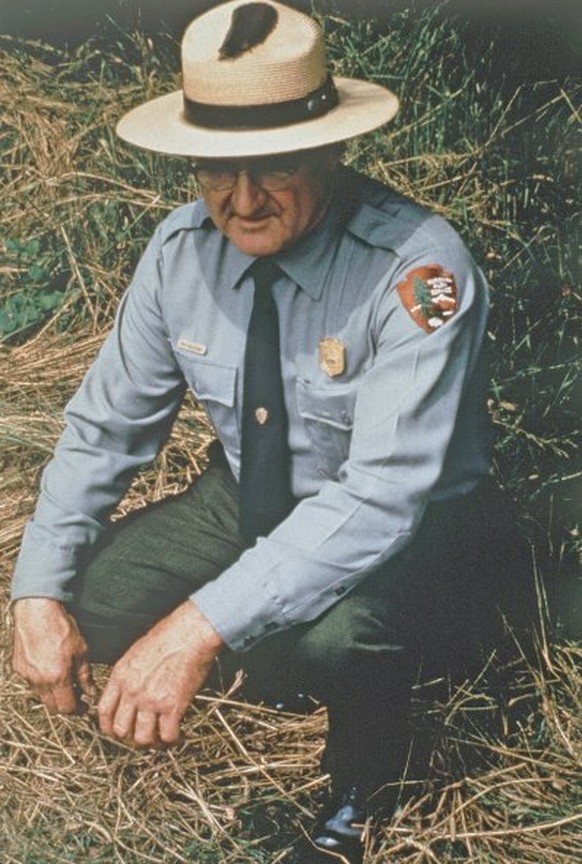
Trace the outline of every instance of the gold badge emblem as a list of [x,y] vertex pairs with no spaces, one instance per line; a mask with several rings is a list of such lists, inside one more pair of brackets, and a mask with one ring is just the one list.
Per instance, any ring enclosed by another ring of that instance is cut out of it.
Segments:
[[325,373],[331,377],[335,377],[344,373],[346,368],[346,346],[338,339],[331,337],[326,337],[319,342],[319,358],[320,366]]
[[258,423],[262,426],[267,422],[269,414],[268,410],[264,407],[260,407],[255,410],[255,416]]

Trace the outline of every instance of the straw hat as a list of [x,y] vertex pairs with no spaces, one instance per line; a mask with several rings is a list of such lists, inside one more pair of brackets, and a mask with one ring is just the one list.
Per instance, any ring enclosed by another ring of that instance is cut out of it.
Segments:
[[119,136],[128,142],[146,149],[169,154],[211,158],[258,156],[308,149],[340,142],[372,130],[392,119],[398,110],[398,98],[384,87],[361,80],[331,77],[328,70],[323,36],[317,23],[307,15],[274,1],[251,3],[240,0],[231,0],[208,11],[194,20],[187,28],[182,43],[183,89],[155,99],[135,108],[123,117],[116,128]]

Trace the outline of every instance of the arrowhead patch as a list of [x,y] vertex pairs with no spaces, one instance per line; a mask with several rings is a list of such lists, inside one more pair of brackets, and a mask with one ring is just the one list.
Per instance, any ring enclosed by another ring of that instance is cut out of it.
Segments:
[[421,328],[430,333],[441,327],[457,310],[457,288],[453,274],[443,269],[440,265],[431,264],[414,269],[408,273],[404,281],[398,284],[397,288],[401,301],[411,317]]

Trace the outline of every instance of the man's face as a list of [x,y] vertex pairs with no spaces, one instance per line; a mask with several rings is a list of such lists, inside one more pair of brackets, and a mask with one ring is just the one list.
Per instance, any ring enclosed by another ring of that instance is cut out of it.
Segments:
[[196,172],[209,213],[216,227],[243,253],[253,256],[273,255],[291,246],[318,223],[322,216],[329,198],[332,174],[338,160],[338,151],[318,150],[303,154],[289,154],[275,157],[242,159],[233,161],[219,160],[199,160]]

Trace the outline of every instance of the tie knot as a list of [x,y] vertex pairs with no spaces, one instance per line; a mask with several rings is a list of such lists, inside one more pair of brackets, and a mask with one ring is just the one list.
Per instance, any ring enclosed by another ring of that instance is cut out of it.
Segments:
[[257,289],[262,290],[270,288],[280,275],[280,268],[273,258],[269,257],[262,257],[256,259],[250,267],[248,272],[253,278]]

